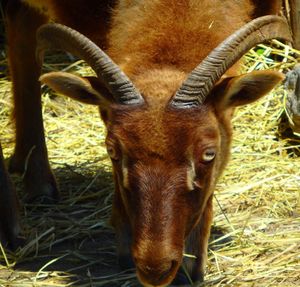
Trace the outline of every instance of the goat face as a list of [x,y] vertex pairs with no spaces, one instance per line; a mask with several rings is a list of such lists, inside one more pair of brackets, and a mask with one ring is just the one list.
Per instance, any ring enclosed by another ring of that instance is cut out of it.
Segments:
[[[132,253],[137,269],[138,275],[141,281],[156,286],[164,285],[173,278],[182,260],[184,240],[191,230],[199,220],[206,202],[212,192],[216,177],[219,172],[220,166],[219,156],[221,147],[220,135],[214,115],[208,106],[196,114],[186,114],[165,110],[154,114],[150,111],[130,113],[130,120],[125,116],[115,116],[119,123],[127,123],[115,126],[114,133],[109,133],[107,144],[112,157],[116,180],[126,212],[130,222],[132,237]],[[159,120],[153,120],[155,116]]]
[[128,78],[114,62],[98,47],[88,39],[70,28],[57,24],[46,25],[38,32],[38,49],[37,54],[40,61],[44,50],[48,48],[65,49],[85,59],[95,71],[99,78],[82,78],[66,73],[51,73],[42,76],[40,80],[59,92],[80,101],[99,106],[102,118],[107,128],[107,149],[113,164],[116,191],[112,219],[120,240],[121,254],[130,250],[136,266],[139,279],[146,286],[165,286],[172,282],[181,263],[184,247],[190,249],[190,244],[194,245],[197,251],[195,264],[189,267],[193,279],[202,278],[209,228],[211,221],[211,199],[215,184],[228,159],[231,137],[231,118],[234,107],[253,102],[271,90],[283,77],[281,73],[270,71],[257,72],[230,78],[220,78],[242,55],[232,53],[236,49],[242,53],[246,51],[256,43],[275,37],[290,38],[286,22],[277,17],[269,16],[251,22],[231,36],[210,53],[188,76],[180,69],[162,64],[159,69],[142,68]]
[[[107,104],[108,93],[98,80],[90,78],[84,79],[64,73],[52,73],[42,76],[41,80],[58,91],[78,100],[100,105],[100,111],[107,128],[107,150],[112,161],[118,202],[113,213],[113,222],[118,233],[122,233],[125,227],[131,238],[129,247],[136,266],[139,279],[146,286],[165,286],[172,281],[181,263],[186,239],[191,231],[199,222],[208,200],[212,195],[216,181],[228,159],[231,137],[231,117],[234,106],[252,102],[267,92],[282,79],[282,74],[275,72],[257,72],[233,78],[228,78],[217,84],[204,104],[194,109],[178,109],[171,106],[170,102],[174,94],[184,79],[184,75],[179,72],[166,69],[158,71],[151,71],[134,78],[134,82],[145,99],[142,104],[125,106],[114,103]],[[126,220],[120,218],[120,213],[125,215]]]
[[[124,111],[124,108],[114,110],[108,126],[107,148],[113,163],[116,181],[122,200],[123,205],[130,222],[132,238],[132,255],[136,265],[139,278],[142,282],[158,286],[168,283],[174,276],[181,262],[184,245],[184,240],[192,228],[199,220],[206,202],[211,194],[220,166],[221,137],[217,121],[211,106],[204,106],[196,111],[180,111],[168,107],[167,102],[162,105],[161,99],[167,100],[174,93],[173,89],[175,77],[163,76],[161,72],[157,72],[157,77],[153,83],[142,88],[149,99],[146,106]],[[157,93],[168,95],[160,98]],[[169,84],[165,78],[171,79]]]

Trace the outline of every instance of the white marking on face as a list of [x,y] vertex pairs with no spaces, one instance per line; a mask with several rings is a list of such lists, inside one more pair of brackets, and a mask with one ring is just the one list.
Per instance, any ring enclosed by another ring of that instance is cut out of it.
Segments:
[[187,187],[189,191],[195,190],[194,189],[194,181],[196,176],[195,167],[193,160],[189,161],[191,162],[190,168],[188,168],[187,173]]
[[129,187],[128,169],[127,164],[127,158],[124,156],[122,160],[122,167],[123,183],[123,187],[128,189]]

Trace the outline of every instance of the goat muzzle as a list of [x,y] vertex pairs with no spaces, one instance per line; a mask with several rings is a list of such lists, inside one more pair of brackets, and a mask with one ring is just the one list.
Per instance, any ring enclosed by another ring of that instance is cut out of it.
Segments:
[[180,265],[180,261],[176,258],[169,257],[171,258],[165,258],[161,259],[159,258],[155,258],[143,259],[135,258],[136,269],[137,275],[141,282],[146,286],[165,286],[169,284],[174,278]]

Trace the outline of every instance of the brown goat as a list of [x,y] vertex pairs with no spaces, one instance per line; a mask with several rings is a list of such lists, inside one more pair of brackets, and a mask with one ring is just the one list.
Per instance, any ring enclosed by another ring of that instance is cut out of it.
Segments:
[[[203,281],[208,240],[212,218],[212,199],[216,182],[228,160],[231,140],[231,118],[235,107],[253,102],[267,93],[283,79],[283,74],[273,71],[256,72],[237,76],[237,65],[231,68],[247,50],[257,43],[273,38],[291,39],[286,21],[277,16],[266,17],[250,22],[254,18],[269,14],[277,14],[282,1],[182,0],[101,0],[10,0],[7,7],[7,25],[10,67],[13,81],[16,127],[16,147],[10,163],[10,171],[23,172],[26,161],[25,188],[31,198],[42,196],[56,200],[59,196],[55,180],[48,162],[42,121],[39,76],[44,49],[59,49],[66,50],[86,60],[96,72],[97,76],[84,78],[60,72],[46,74],[41,77],[42,81],[57,91],[79,101],[99,106],[102,118],[107,128],[106,146],[113,165],[115,188],[112,222],[117,232],[119,260],[121,266],[128,267],[134,262],[139,280],[145,286],[166,286],[174,280],[182,263],[193,281]],[[10,241],[16,236],[18,224],[16,219],[13,227],[4,221],[0,230]],[[63,25],[51,24],[42,27],[38,33],[38,43],[35,36],[38,28],[50,20],[64,24],[77,30],[88,38]],[[183,252],[195,255],[196,259],[190,260],[183,258]],[[181,284],[185,279],[177,276],[177,283]],[[222,43],[229,35],[239,31]],[[38,61],[34,56],[37,47]],[[1,218],[6,215],[1,209]]]

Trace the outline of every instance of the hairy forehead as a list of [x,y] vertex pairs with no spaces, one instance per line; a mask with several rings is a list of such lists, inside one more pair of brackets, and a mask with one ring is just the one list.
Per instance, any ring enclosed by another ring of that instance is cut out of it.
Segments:
[[189,112],[185,111],[176,111],[162,108],[160,109],[139,109],[135,111],[127,112],[120,112],[115,114],[114,118],[113,133],[128,152],[133,153],[138,156],[139,153],[154,155],[161,157],[172,157],[176,153],[180,153],[184,152],[195,143],[204,144],[207,142],[216,141],[218,137],[218,129],[216,117],[212,111],[208,108],[202,108],[196,111]]

